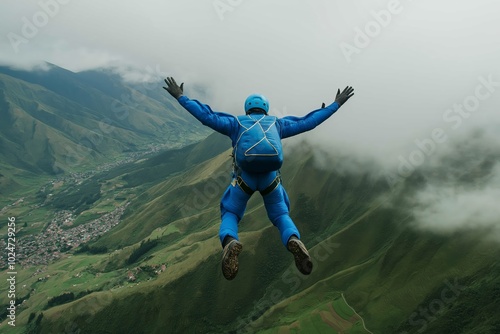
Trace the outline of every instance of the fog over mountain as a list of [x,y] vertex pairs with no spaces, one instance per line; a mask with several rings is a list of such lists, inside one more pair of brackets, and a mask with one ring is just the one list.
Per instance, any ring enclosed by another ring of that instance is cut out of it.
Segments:
[[[367,170],[376,177],[384,177],[391,186],[420,172],[426,177],[427,186],[412,194],[416,209],[413,217],[423,226],[441,231],[498,225],[498,208],[494,202],[498,195],[500,177],[498,163],[500,123],[500,74],[498,62],[500,51],[498,40],[500,3],[494,0],[454,1],[349,1],[239,1],[219,0],[204,2],[191,0],[179,2],[154,0],[139,4],[130,0],[90,1],[47,0],[26,2],[10,0],[2,2],[0,26],[2,32],[0,64],[21,68],[43,69],[46,61],[76,72],[95,68],[110,68],[121,74],[125,80],[159,82],[168,75],[185,84],[186,95],[210,104],[216,110],[240,115],[246,95],[259,91],[270,99],[272,113],[280,116],[302,115],[334,100],[337,89],[352,84],[356,95],[330,119],[312,132],[291,140],[289,146],[305,139],[318,153],[317,163],[347,170]],[[487,160],[490,167],[467,185],[460,175]],[[442,177],[432,178],[436,172]]]

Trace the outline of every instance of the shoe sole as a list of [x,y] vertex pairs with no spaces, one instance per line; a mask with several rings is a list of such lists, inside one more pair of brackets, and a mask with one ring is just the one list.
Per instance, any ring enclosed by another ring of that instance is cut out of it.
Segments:
[[302,242],[298,240],[291,240],[288,245],[288,250],[293,254],[295,262],[296,267],[301,273],[305,275],[309,275],[312,271],[313,265],[311,258],[307,250]]
[[238,256],[242,250],[242,244],[236,240],[232,240],[227,246],[227,251],[224,251],[223,255],[222,264],[222,271],[224,276],[227,280],[231,280],[235,278],[238,272],[239,265],[238,260]]

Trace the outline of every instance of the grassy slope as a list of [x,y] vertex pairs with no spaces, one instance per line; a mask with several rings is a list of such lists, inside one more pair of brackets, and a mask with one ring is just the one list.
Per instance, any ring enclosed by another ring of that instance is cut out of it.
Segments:
[[[148,96],[148,90],[139,91],[132,86],[121,81],[119,77],[106,74],[87,73],[82,75],[54,67],[50,72],[23,72],[13,71],[0,67],[0,115],[2,119],[0,126],[0,194],[11,194],[26,183],[23,179],[34,176],[59,174],[63,172],[87,170],[99,164],[112,161],[125,153],[140,150],[151,144],[172,145],[186,144],[199,139],[208,132],[178,105],[170,101],[168,97],[156,94],[152,97]],[[99,79],[114,87],[111,92],[94,83]]]
[[[345,313],[337,301],[341,293],[364,320],[368,329],[374,333],[416,333],[425,325],[427,330],[439,333],[450,326],[449,317],[460,317],[471,303],[482,317],[468,320],[466,333],[487,333],[497,322],[495,300],[500,280],[494,265],[499,255],[498,246],[486,244],[477,236],[456,235],[450,238],[413,231],[406,226],[406,212],[379,204],[388,198],[379,196],[388,190],[362,175],[341,175],[316,169],[311,157],[303,156],[301,161],[290,160],[283,171],[286,185],[292,200],[292,214],[314,259],[315,267],[312,275],[305,277],[297,273],[289,253],[280,245],[278,232],[268,223],[258,195],[249,202],[248,213],[241,225],[241,239],[245,247],[240,259],[241,268],[237,278],[230,282],[224,280],[220,271],[220,247],[217,237],[219,219],[218,201],[228,179],[217,171],[230,169],[226,152],[213,159],[194,166],[185,172],[174,175],[147,190],[136,199],[126,219],[109,238],[104,237],[98,243],[116,245],[134,239],[136,243],[105,256],[77,256],[50,266],[46,271],[54,274],[45,282],[35,284],[35,278],[20,277],[19,281],[40,291],[28,300],[28,309],[20,314],[19,321],[26,322],[29,312],[40,312],[47,297],[56,295],[63,291],[80,291],[92,287],[103,288],[107,291],[93,293],[71,303],[44,310],[43,333],[62,332],[69,329],[89,333],[128,331],[137,333],[192,332],[215,333],[243,330],[268,333],[305,332],[312,330],[328,332],[329,304],[335,305],[336,313]],[[133,266],[167,263],[167,270],[149,282],[145,276],[139,284],[125,282],[127,267],[125,261],[140,241],[158,238],[159,244]],[[463,287],[455,298],[430,319],[418,313],[433,304],[450,282],[456,281]],[[78,272],[84,272],[89,283],[75,286],[68,283],[81,282],[71,276]],[[359,321],[353,318],[349,333],[364,333]],[[297,204],[299,198],[307,204]]]

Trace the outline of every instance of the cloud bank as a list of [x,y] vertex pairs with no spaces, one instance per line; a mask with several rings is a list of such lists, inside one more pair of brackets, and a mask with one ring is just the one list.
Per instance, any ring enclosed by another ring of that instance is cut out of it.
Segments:
[[[333,102],[337,89],[350,85],[355,88],[355,96],[330,119],[313,131],[301,136],[322,152],[330,152],[332,157],[351,156],[349,163],[359,169],[371,169],[376,175],[404,179],[416,170],[433,166],[441,168],[450,167],[441,157],[456,151],[456,143],[467,143],[472,133],[498,132],[500,96],[500,46],[498,42],[500,2],[493,0],[445,0],[437,2],[429,0],[293,1],[240,0],[172,1],[151,0],[144,2],[121,0],[98,1],[54,0],[24,1],[4,0],[0,13],[0,64],[27,69],[37,68],[48,62],[75,71],[111,67],[129,81],[161,80],[168,75],[185,84],[186,95],[212,105],[212,109],[237,114],[243,113],[243,102],[249,94],[259,92],[270,98],[271,112],[277,115],[304,115],[325,103]],[[440,226],[466,226],[475,216],[479,225],[491,220],[495,207],[490,198],[498,198],[495,186],[457,191],[459,181],[445,187],[429,186],[429,190],[418,195],[416,201],[429,209],[417,215],[423,226],[432,226],[436,220],[447,221]],[[497,180],[495,171],[490,180]]]

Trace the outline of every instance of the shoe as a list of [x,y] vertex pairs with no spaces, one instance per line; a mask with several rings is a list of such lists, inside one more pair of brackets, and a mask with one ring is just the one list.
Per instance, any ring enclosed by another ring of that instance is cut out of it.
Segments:
[[235,278],[237,274],[238,270],[238,256],[242,250],[242,245],[237,239],[233,239],[225,246],[223,250],[222,265],[222,271],[224,276],[227,280],[231,280]]
[[293,237],[288,241],[287,246],[288,250],[293,254],[296,266],[301,273],[305,275],[309,275],[312,271],[313,265],[311,258],[305,246],[299,239]]

